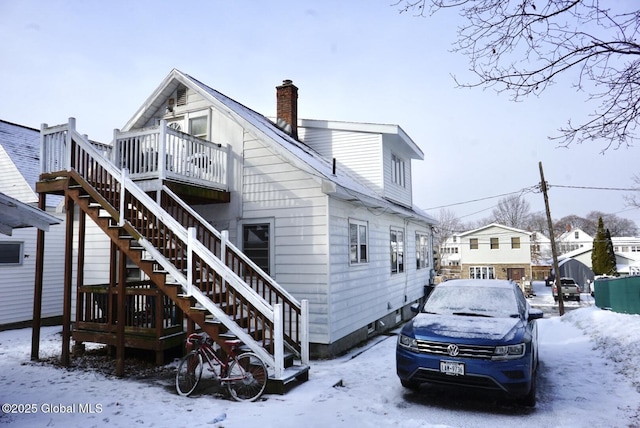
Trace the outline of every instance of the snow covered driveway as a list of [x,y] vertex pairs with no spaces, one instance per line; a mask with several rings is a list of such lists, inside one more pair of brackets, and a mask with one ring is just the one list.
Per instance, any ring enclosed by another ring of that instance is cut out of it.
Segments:
[[[418,394],[404,389],[395,374],[395,335],[379,337],[366,346],[338,359],[313,362],[309,381],[295,388],[286,395],[266,395],[264,400],[256,403],[238,403],[204,393],[190,398],[178,397],[169,378],[139,380],[110,377],[95,371],[67,370],[29,361],[31,336],[29,329],[0,332],[0,403],[13,405],[0,412],[0,426],[25,427],[174,427],[178,426],[311,428],[316,427],[514,427],[640,427],[640,316],[616,314],[588,306],[569,311],[564,317],[550,317],[539,321],[541,367],[538,380],[538,406],[534,409],[522,408],[479,393],[462,394],[458,391],[425,386]],[[60,327],[46,327],[42,332],[41,357],[60,354]]]

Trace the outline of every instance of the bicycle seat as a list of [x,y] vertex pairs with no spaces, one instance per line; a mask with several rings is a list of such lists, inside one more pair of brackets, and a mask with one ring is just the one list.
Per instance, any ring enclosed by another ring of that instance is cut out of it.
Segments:
[[236,347],[240,345],[242,343],[241,340],[237,339],[231,339],[223,341],[225,344],[231,347]]

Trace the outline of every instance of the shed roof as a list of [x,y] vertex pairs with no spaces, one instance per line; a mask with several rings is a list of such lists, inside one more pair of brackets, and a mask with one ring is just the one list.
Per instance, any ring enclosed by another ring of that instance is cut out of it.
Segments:
[[50,225],[58,224],[62,222],[57,218],[37,208],[19,201],[15,199],[0,192],[0,233],[7,235],[12,235],[13,229],[17,228],[32,227],[36,227],[41,230],[48,231]]

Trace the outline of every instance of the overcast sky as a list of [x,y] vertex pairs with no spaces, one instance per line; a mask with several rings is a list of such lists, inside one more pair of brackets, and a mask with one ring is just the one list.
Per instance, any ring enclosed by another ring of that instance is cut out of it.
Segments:
[[[549,200],[554,220],[570,214],[585,216],[594,209],[633,220],[640,227],[640,210],[625,206],[625,191],[580,189],[553,186],[621,189],[633,187],[632,175],[640,173],[638,148],[602,151],[602,141],[562,148],[547,139],[571,117],[578,121],[595,108],[564,79],[541,96],[517,104],[489,89],[456,89],[452,76],[470,79],[467,58],[450,52],[460,20],[451,12],[424,19],[398,13],[393,0],[347,1],[340,0],[290,1],[243,0],[173,1],[0,0],[0,59],[0,80],[3,86],[0,119],[39,129],[41,123],[60,124],[75,116],[78,131],[97,141],[110,142],[115,128],[121,128],[173,68],[177,68],[243,104],[267,116],[275,116],[275,87],[288,78],[299,88],[299,114],[301,118],[399,124],[423,150],[426,159],[413,162],[414,204],[436,216],[439,207],[446,206],[465,222],[488,216],[500,198],[490,198],[534,187],[540,182],[538,163],[542,161],[546,180],[551,186]],[[524,194],[533,211],[544,211],[543,195],[530,192]]]

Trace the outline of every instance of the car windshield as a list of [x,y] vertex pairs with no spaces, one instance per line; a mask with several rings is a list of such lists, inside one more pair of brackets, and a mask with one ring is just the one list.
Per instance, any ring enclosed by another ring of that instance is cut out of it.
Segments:
[[429,297],[423,308],[423,312],[444,315],[456,315],[494,317],[517,317],[519,314],[518,307],[514,291],[509,288],[485,287],[481,286],[475,287],[464,287],[448,286],[444,287],[436,288]]

